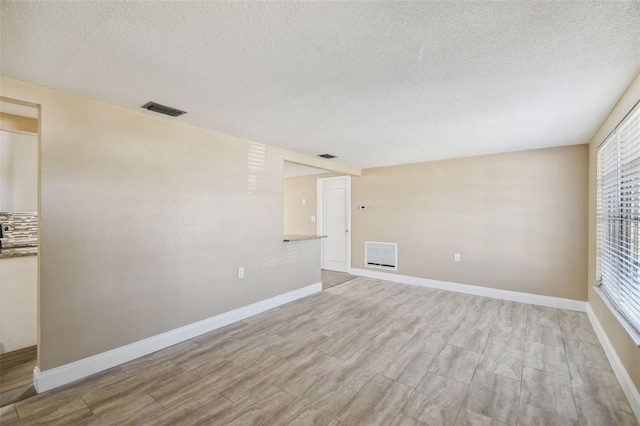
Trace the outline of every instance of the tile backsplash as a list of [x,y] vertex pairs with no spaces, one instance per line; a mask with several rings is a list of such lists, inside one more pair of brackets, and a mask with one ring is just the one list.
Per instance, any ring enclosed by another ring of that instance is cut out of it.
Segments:
[[0,212],[0,221],[3,231],[2,247],[6,248],[20,246],[36,245],[38,240],[38,216],[37,212]]

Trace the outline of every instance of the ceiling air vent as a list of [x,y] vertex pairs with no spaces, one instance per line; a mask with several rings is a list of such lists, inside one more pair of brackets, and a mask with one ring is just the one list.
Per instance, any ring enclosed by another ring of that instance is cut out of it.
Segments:
[[141,107],[154,112],[155,112],[175,117],[177,117],[187,113],[186,112],[170,107],[159,104],[152,102],[151,101]]
[[330,159],[337,158],[336,156],[329,154],[325,153],[327,154],[321,154],[317,156],[327,159]]

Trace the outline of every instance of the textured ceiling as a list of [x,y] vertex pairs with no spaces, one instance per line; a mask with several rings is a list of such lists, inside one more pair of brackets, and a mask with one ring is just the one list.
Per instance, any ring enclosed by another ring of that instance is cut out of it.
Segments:
[[587,143],[640,68],[640,2],[514,2],[114,2],[2,2],[0,74],[134,109],[151,100],[190,112],[179,121],[309,154],[332,153],[348,164],[367,167],[581,143]]

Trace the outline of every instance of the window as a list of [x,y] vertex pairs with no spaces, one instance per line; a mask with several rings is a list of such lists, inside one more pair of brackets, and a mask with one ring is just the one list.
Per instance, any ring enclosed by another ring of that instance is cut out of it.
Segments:
[[625,328],[629,325],[634,329],[636,334],[640,331],[640,103],[632,110],[598,149],[597,164],[597,223],[598,229],[597,252],[598,256],[597,283],[609,302],[628,323]]

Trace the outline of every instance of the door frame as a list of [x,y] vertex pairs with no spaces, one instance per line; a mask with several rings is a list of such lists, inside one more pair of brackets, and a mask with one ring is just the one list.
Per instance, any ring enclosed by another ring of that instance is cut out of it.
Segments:
[[[347,258],[347,273],[351,274],[351,249],[352,243],[351,220],[351,175],[346,175],[344,176],[321,178],[317,178],[317,235],[324,235],[324,182],[341,180],[345,180],[346,194],[346,222],[348,237],[346,240],[347,244],[346,250]],[[324,250],[325,240],[321,238],[321,260],[320,264],[321,270],[324,266]]]
[[38,184],[37,193],[38,191],[37,208],[38,215],[37,220],[38,233],[37,244],[37,271],[36,294],[36,316],[37,314],[36,323],[36,365],[33,376],[33,383],[37,390],[35,370],[42,371],[42,357],[41,353],[42,347],[42,296],[42,287],[41,283],[42,279],[41,267],[42,261],[42,216],[41,212],[42,190],[42,105],[35,103],[1,95],[0,102],[4,102],[37,109],[37,131],[38,155],[38,174],[37,178]]

